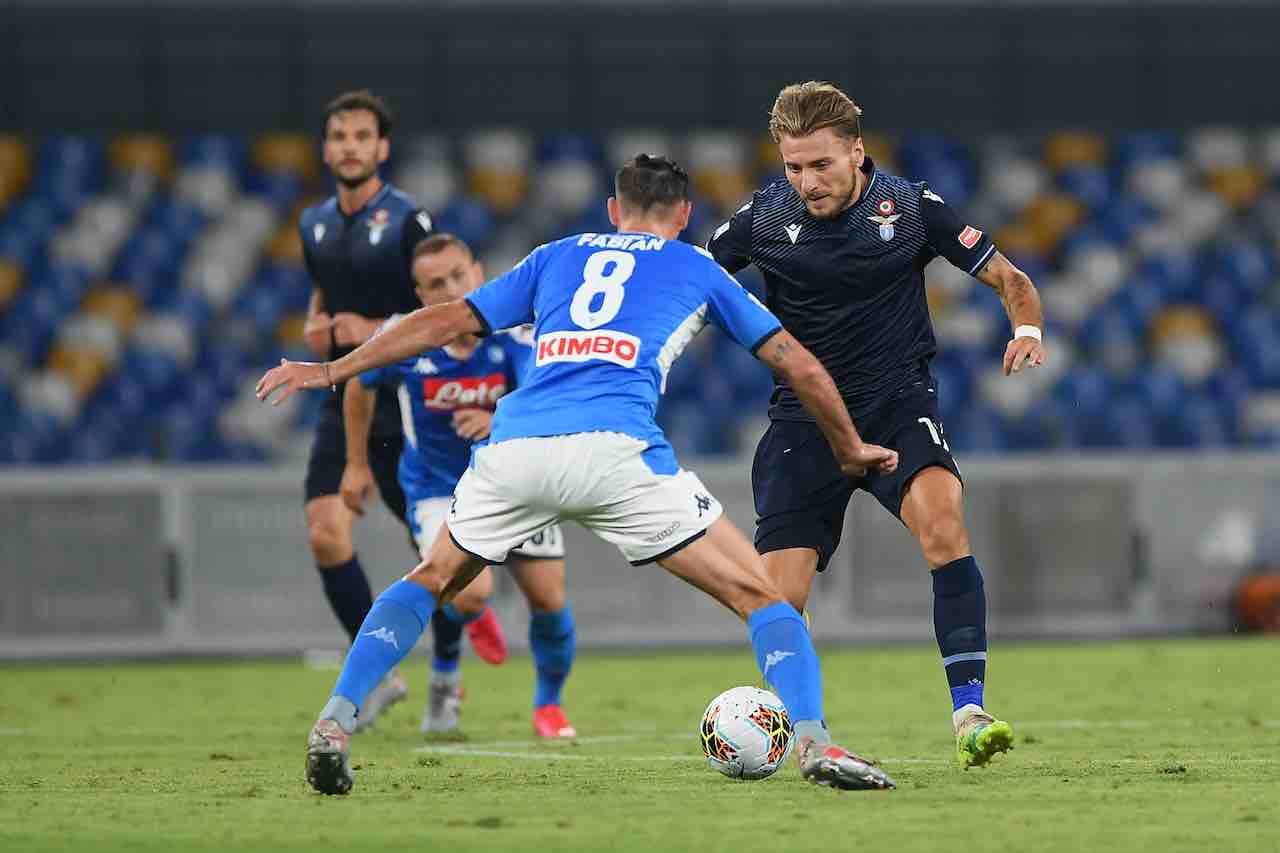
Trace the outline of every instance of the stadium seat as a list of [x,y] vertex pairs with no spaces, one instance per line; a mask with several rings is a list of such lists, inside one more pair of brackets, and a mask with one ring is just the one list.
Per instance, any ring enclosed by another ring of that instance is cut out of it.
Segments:
[[24,138],[11,134],[0,134],[0,213],[28,188],[33,174],[33,159],[30,146]]
[[488,205],[501,217],[514,214],[524,202],[529,190],[532,153],[529,139],[525,133],[513,129],[497,128],[474,133],[464,140],[462,150],[466,172],[468,192]]
[[22,267],[13,261],[0,256],[0,314],[1,316],[22,290],[25,278]]
[[315,181],[320,175],[319,139],[303,134],[274,132],[260,135],[254,142],[250,154],[250,161],[254,167],[268,174],[294,175],[306,181]]

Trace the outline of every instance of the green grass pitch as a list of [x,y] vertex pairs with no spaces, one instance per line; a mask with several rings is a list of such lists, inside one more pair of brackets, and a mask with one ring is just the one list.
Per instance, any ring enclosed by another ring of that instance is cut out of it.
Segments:
[[416,656],[406,669],[415,692],[368,733],[355,738],[356,788],[345,799],[316,795],[302,781],[304,738],[336,675],[291,660],[0,667],[0,850],[310,850],[700,851],[808,850],[1173,851],[1280,850],[1280,647],[1275,639],[1217,639],[1083,644],[996,644],[989,673],[988,706],[1016,727],[1017,749],[987,768],[963,771],[954,766],[947,697],[936,650],[926,646],[829,650],[824,655],[828,717],[839,742],[881,761],[901,785],[893,792],[835,792],[802,783],[793,761],[765,782],[735,782],[719,776],[701,761],[696,728],[703,706],[723,688],[758,681],[749,648],[683,653],[583,654],[566,691],[566,707],[581,736],[575,742],[535,743],[529,721],[530,662],[517,657],[498,669],[465,659],[464,738],[426,743],[416,730],[425,690],[425,661]]

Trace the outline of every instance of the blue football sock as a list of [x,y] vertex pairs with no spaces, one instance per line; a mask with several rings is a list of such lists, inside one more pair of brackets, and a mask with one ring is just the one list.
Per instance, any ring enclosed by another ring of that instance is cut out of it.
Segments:
[[358,633],[347,657],[333,693],[348,700],[359,709],[369,692],[406,656],[416,643],[431,617],[435,607],[435,597],[422,586],[407,580],[400,580],[386,589],[374,602]]
[[571,609],[567,604],[562,610],[551,612],[532,612],[529,629],[530,646],[535,665],[536,681],[533,704],[535,708],[545,705],[561,705],[561,691],[572,667],[576,649],[576,631]]
[[783,701],[794,724],[804,721],[823,721],[823,688],[819,661],[806,626],[799,612],[790,603],[780,602],[754,611],[747,620],[748,629],[762,675]]
[[347,562],[331,567],[318,567],[326,597],[332,609],[353,642],[357,632],[372,606],[372,595],[370,585],[357,556],[353,555]]
[[433,640],[433,650],[432,671],[437,672],[455,672],[458,668],[462,643],[463,623],[450,605],[440,610],[436,611],[431,621]]
[[953,710],[968,704],[982,706],[987,654],[986,619],[986,600],[982,575],[974,556],[966,556],[932,571],[934,598],[933,615],[936,635],[953,701]]

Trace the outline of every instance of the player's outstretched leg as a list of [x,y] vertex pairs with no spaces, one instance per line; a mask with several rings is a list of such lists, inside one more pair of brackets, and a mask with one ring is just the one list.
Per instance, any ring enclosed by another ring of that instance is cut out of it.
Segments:
[[820,664],[804,621],[797,610],[783,599],[767,575],[758,554],[732,523],[722,517],[709,528],[706,535],[660,561],[666,569],[715,597],[745,620],[763,677],[775,688],[793,720],[801,775],[815,784],[847,790],[887,789],[897,787],[891,778],[872,762],[832,743],[823,718],[823,691]]
[[403,579],[391,585],[377,598],[359,630],[330,699],[321,712],[308,740],[306,778],[313,788],[325,794],[345,794],[352,788],[353,780],[349,760],[349,736],[355,729],[360,709],[372,689],[409,653],[430,620],[440,596],[451,597],[483,568],[483,562],[457,548],[448,537],[440,537],[434,545],[430,557]]

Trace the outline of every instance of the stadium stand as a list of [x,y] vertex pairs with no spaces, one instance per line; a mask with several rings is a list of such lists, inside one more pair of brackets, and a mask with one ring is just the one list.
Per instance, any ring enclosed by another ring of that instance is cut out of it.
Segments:
[[[1044,369],[1010,382],[998,374],[1008,329],[1000,301],[972,278],[937,261],[926,271],[941,354],[935,361],[949,441],[963,451],[1251,447],[1280,447],[1280,319],[1276,255],[1280,242],[1280,131],[1253,133],[1214,127],[1183,136],[1146,132],[1111,138],[1071,131],[1033,140],[1003,137],[967,143],[940,137],[868,138],[868,147],[883,167],[923,181],[984,229],[1038,283],[1044,297],[1053,359]],[[278,409],[256,405],[250,389],[263,368],[283,356],[306,357],[300,331],[310,289],[294,225],[301,210],[327,192],[314,138],[273,132],[252,140],[208,135],[182,140],[133,133],[112,139],[0,136],[0,464],[96,463],[130,459],[183,462],[256,461],[300,456],[320,399],[302,394]],[[611,163],[635,149],[663,149],[687,163],[701,201],[686,238],[699,242],[761,182],[778,172],[770,142],[723,131],[676,134],[641,127],[600,139],[566,134],[537,139],[517,129],[496,127],[451,141],[434,135],[397,141],[390,177],[436,215],[436,224],[475,245],[490,274],[505,270],[539,242],[574,231],[608,231],[604,208]],[[714,333],[700,336],[671,374],[660,420],[681,453],[711,455],[749,448],[760,430],[770,386],[767,370]],[[749,270],[741,280],[757,292],[761,281]]]

